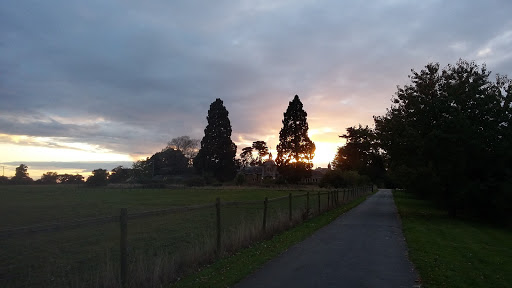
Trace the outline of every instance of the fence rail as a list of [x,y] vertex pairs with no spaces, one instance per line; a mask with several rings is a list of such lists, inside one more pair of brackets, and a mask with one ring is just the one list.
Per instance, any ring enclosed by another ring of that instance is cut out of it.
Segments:
[[[187,213],[193,211],[212,211],[205,213],[201,212],[195,220],[204,222],[204,217],[211,219],[216,224],[210,226],[215,232],[213,238],[215,239],[214,252],[218,258],[225,247],[225,242],[230,231],[235,232],[241,228],[228,223],[238,216],[237,211],[243,211],[251,207],[256,210],[246,215],[247,219],[255,220],[260,217],[260,234],[266,234],[280,230],[275,228],[281,221],[286,221],[286,227],[290,227],[293,223],[302,221],[310,217],[314,214],[318,215],[324,211],[352,200],[373,190],[372,186],[313,193],[291,194],[274,198],[250,201],[236,201],[224,202],[218,197],[214,203],[198,205],[177,207],[134,213],[130,214],[126,208],[122,208],[119,215],[115,216],[82,219],[68,222],[53,223],[8,229],[0,231],[0,240],[5,241],[13,241],[29,236],[48,234],[48,232],[64,232],[74,229],[90,227],[112,223],[119,223],[118,249],[119,261],[117,276],[119,280],[118,284],[113,283],[112,286],[130,287],[129,271],[131,263],[136,260],[130,255],[130,222],[149,217]],[[25,268],[17,269],[24,264],[15,263],[10,260],[11,264],[0,264],[0,286],[8,286],[6,282],[14,280],[16,286],[26,286],[18,284],[23,283],[24,279],[15,279],[26,277]],[[27,272],[31,275],[38,275],[33,271],[32,264]],[[71,286],[69,280],[62,286]],[[200,224],[197,233],[201,234]],[[163,229],[164,223],[157,227]],[[199,224],[194,222],[187,224],[192,225]],[[32,253],[35,258],[38,253]],[[47,286],[37,284],[33,286]],[[146,226],[142,223],[137,225]]]

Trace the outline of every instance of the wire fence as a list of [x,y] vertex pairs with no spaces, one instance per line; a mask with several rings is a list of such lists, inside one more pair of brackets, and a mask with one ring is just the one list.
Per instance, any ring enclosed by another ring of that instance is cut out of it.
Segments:
[[215,203],[200,205],[179,207],[135,213],[129,213],[124,207],[117,216],[81,219],[77,221],[22,227],[0,231],[0,287],[154,287],[171,283],[179,277],[221,256],[282,231],[323,212],[371,192],[373,187],[367,186],[324,192],[310,192],[257,201],[225,202],[218,198]]

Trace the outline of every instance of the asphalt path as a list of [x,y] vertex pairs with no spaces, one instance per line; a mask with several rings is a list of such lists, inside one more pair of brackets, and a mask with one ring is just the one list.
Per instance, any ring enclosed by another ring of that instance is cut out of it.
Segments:
[[322,228],[305,240],[293,246],[276,258],[268,262],[260,269],[234,286],[240,288],[269,287],[396,287],[419,287],[415,280],[419,278],[407,255],[407,248],[401,228],[401,224],[393,198],[390,190],[382,189],[361,204],[338,218],[328,225]]

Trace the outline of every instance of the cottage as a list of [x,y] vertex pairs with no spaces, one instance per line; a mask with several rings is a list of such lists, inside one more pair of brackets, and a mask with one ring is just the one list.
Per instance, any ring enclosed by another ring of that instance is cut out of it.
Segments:
[[261,182],[265,179],[276,179],[278,175],[276,163],[272,159],[268,159],[259,166],[248,166],[241,169],[239,173],[244,175],[248,183],[257,183]]

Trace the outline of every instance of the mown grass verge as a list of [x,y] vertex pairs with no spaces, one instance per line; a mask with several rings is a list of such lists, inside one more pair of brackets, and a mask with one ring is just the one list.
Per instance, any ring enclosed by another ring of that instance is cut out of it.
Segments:
[[259,268],[268,261],[279,255],[293,245],[305,239],[311,235],[317,230],[328,224],[347,211],[358,205],[365,200],[367,196],[363,196],[351,202],[312,218],[297,226],[274,236],[270,239],[256,243],[245,249],[239,251],[232,255],[224,257],[212,264],[202,268],[197,272],[188,276],[173,284],[172,287],[180,288],[193,287],[228,287],[235,284]]
[[393,195],[403,223],[403,229],[409,249],[409,256],[419,272],[423,283],[422,287],[430,288],[439,287],[512,287],[512,230],[503,228],[494,227],[484,224],[462,219],[455,219],[448,217],[444,211],[434,208],[430,202],[416,199],[414,195],[401,191],[395,191]]

